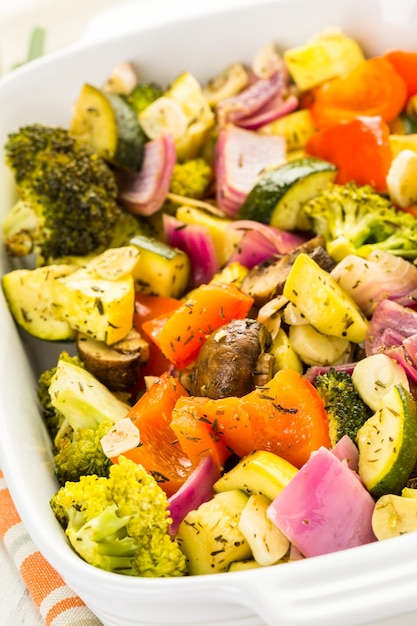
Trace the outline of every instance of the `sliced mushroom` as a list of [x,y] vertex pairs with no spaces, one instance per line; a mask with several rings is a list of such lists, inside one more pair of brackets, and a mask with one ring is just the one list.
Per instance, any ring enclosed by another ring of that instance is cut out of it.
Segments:
[[318,265],[327,271],[331,271],[335,265],[335,262],[327,252],[324,246],[324,240],[320,235],[309,240],[289,253],[278,258],[273,257],[256,266],[249,271],[242,283],[241,290],[248,295],[253,297],[257,306],[262,306],[276,296],[282,294],[285,282],[295,260],[300,253],[306,253],[318,263]]
[[[265,381],[266,361],[260,358],[271,342],[271,335],[264,325],[252,319],[247,318],[242,320],[234,320],[216,330],[207,338],[200,351],[195,363],[191,378],[193,395],[204,396],[215,399],[231,396],[241,397],[254,389],[261,372]],[[272,374],[272,364],[268,363],[268,367]]]
[[149,358],[149,343],[133,328],[124,339],[110,346],[102,342],[93,339],[79,332],[77,339],[77,347],[79,355],[86,368],[111,390],[116,391],[126,391],[136,383],[140,367],[146,364]]

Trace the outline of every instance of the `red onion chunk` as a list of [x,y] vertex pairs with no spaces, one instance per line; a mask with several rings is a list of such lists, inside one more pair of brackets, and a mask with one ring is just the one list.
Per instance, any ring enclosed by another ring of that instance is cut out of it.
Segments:
[[281,230],[275,227],[263,224],[254,220],[236,220],[227,227],[231,230],[246,232],[255,231],[262,235],[266,242],[269,242],[274,248],[276,253],[285,254],[290,252],[307,241],[310,235],[302,233],[298,234]]
[[169,498],[169,510],[172,521],[169,528],[170,535],[176,535],[180,524],[189,512],[196,509],[203,503],[209,500],[213,497],[213,486],[220,476],[220,472],[213,460],[212,456],[208,455],[202,459],[198,465],[178,491]]
[[217,203],[227,216],[235,217],[240,206],[264,169],[282,163],[286,156],[286,145],[285,138],[277,135],[261,135],[253,131],[239,128],[230,124],[221,130],[216,146],[215,171],[217,183]]
[[417,290],[417,267],[409,261],[386,252],[374,252],[366,258],[362,258],[355,255],[348,255],[336,265],[331,274],[344,290],[349,293],[361,309],[367,316],[371,316],[378,304],[387,298],[405,305],[409,302],[414,302],[413,295]]
[[403,341],[403,345],[408,355],[416,368],[417,366],[417,333],[407,338]]
[[403,345],[400,345],[386,350],[385,352],[389,357],[396,360],[403,368],[408,378],[416,383],[417,383],[417,368],[411,359],[407,351]]
[[358,449],[354,443],[348,435],[344,435],[333,447],[331,451],[341,462],[345,462],[349,468],[355,472],[358,472],[359,453]]
[[292,544],[290,546],[288,561],[296,561],[304,559],[304,557],[298,549],[297,547]]
[[374,312],[370,322],[365,343],[365,350],[367,356],[401,345],[404,339],[417,333],[417,312],[409,307],[405,307],[393,301],[386,299],[379,304]]
[[170,215],[164,214],[163,219],[163,224],[166,242],[170,245],[179,249],[186,253],[189,257],[191,262],[191,267],[190,288],[194,288],[203,283],[208,283],[219,269],[219,265],[213,240],[208,229],[203,226],[191,224],[187,224]]
[[236,125],[251,130],[256,130],[267,124],[268,124],[296,110],[298,106],[299,102],[298,98],[293,94],[292,94],[284,98],[280,93],[254,114],[243,118],[236,122]]
[[322,366],[316,365],[308,367],[304,375],[305,378],[314,385],[315,378],[319,375],[327,373],[330,369],[334,369],[337,371],[345,372],[351,375],[357,362],[352,362],[340,364],[326,366]]
[[306,237],[283,231],[274,227],[257,222],[253,220],[237,220],[228,225],[227,230],[242,233],[242,237],[235,251],[227,263],[239,262],[249,269],[275,255],[282,255],[288,253],[298,246],[305,242]]
[[394,299],[398,304],[412,308],[417,308],[417,288],[415,289],[414,289],[410,292],[406,294],[399,296],[395,296],[394,298],[390,298],[390,299]]
[[229,122],[236,123],[240,120],[253,114],[263,107],[279,93],[282,93],[286,86],[287,80],[283,73],[278,72],[267,78],[263,78],[255,79],[248,87],[238,94],[225,99],[218,103],[217,108],[217,114],[220,126]]
[[314,453],[297,474],[268,507],[268,516],[271,520],[306,557],[312,557],[330,553],[377,541],[372,529],[371,520],[375,504],[372,497],[353,472],[330,451],[323,447]]
[[228,264],[237,262],[249,269],[250,269],[277,254],[277,250],[273,243],[269,240],[261,233],[255,230],[247,230],[243,236],[229,260]]
[[171,177],[176,160],[176,154],[174,142],[170,135],[164,135],[145,144],[143,164],[141,170],[137,172],[118,172],[117,176],[119,187],[119,201],[133,214],[148,216],[153,214],[161,208],[169,190]]

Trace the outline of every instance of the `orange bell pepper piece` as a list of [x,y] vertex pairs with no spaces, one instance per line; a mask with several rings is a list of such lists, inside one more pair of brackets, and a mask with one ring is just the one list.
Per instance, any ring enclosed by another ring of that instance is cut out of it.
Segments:
[[165,492],[169,496],[176,492],[185,481],[193,469],[192,464],[178,442],[176,435],[170,425],[172,411],[179,397],[188,394],[179,381],[165,372],[143,395],[129,411],[127,417],[131,418],[139,430],[140,434],[140,445],[124,453],[123,455],[144,466],[147,471],[152,474]]
[[173,298],[162,296],[155,296],[137,293],[135,297],[134,326],[138,331],[149,343],[149,358],[147,364],[140,369],[140,374],[137,383],[133,392],[142,390],[145,386],[144,378],[147,376],[159,376],[168,370],[170,366],[169,360],[165,357],[149,335],[145,331],[147,322],[159,316],[164,316],[168,317],[174,310],[180,306],[181,301]]
[[319,131],[308,140],[306,147],[306,153],[331,162],[337,166],[338,172],[335,183],[343,184],[353,181],[360,185],[371,184],[379,193],[387,190],[386,179],[392,160],[392,155],[389,143],[389,126],[379,117],[360,117],[349,122],[337,124]]
[[216,466],[223,471],[225,462],[231,455],[231,451],[226,445],[222,437],[222,433],[217,430],[217,426],[215,421],[210,421],[205,414],[205,407],[207,403],[207,398],[201,397],[188,397],[184,396],[179,398],[172,413],[171,427],[176,434],[180,445],[194,466],[197,467],[202,458],[206,456],[211,455]]
[[338,123],[350,121],[359,116],[379,116],[386,122],[393,120],[404,108],[407,98],[407,87],[403,78],[395,69],[392,63],[384,58],[376,57],[362,62],[348,73],[322,84],[312,91],[312,102],[309,107],[316,128],[320,129],[328,127]]
[[240,398],[232,397],[216,400],[191,397],[181,399],[180,403],[195,420],[203,420],[213,428],[217,437],[222,439],[227,448],[242,458],[255,450],[265,450],[273,452],[297,467],[301,467],[308,459],[311,453],[321,446],[330,447],[327,415],[322,401],[312,384],[294,370],[280,370],[266,386],[259,388]]
[[246,316],[253,304],[253,299],[240,291],[235,285],[222,283],[210,283],[203,285],[192,291],[189,297],[169,317],[163,316],[146,322],[143,327],[145,331],[159,347],[166,358],[178,368],[184,368],[193,362],[207,336],[214,330],[234,319],[242,319]]
[[396,71],[403,79],[406,85],[408,98],[417,94],[417,52],[411,52],[400,50],[393,50],[383,54],[384,58],[390,62],[394,67]]
[[262,388],[257,388],[242,399],[241,403],[243,410],[248,412],[252,428],[253,436],[250,446],[254,449],[268,450],[285,459],[297,467],[301,467],[308,459],[311,453],[321,446],[330,447],[328,424],[328,418],[322,401],[313,385],[299,373],[294,370],[287,369],[279,371],[269,383]]

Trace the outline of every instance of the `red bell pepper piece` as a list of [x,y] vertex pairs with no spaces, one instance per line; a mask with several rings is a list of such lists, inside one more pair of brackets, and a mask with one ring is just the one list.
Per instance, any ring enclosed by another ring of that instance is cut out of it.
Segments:
[[202,285],[191,292],[188,298],[171,315],[158,317],[145,323],[143,327],[145,332],[150,336],[159,347],[166,358],[178,368],[185,368],[195,360],[202,345],[210,333],[233,319],[242,319],[246,316],[253,304],[253,299],[242,292],[234,284],[216,283],[210,283]]
[[387,191],[386,178],[391,164],[392,156],[389,143],[389,126],[379,117],[359,117],[349,122],[340,123],[319,131],[310,138],[306,147],[306,153],[334,163],[339,168],[335,183],[344,184],[352,181],[359,185],[369,184],[379,192]]
[[376,57],[362,62],[348,73],[324,83],[311,92],[312,102],[309,107],[315,126],[320,129],[328,127],[337,123],[350,121],[359,116],[379,116],[386,122],[393,120],[403,109],[407,100],[407,85],[403,78],[396,70],[391,62],[384,58]]
[[399,50],[393,50],[384,54],[384,58],[388,60],[394,67],[396,71],[402,78],[405,82],[407,89],[408,98],[417,94],[417,52],[411,52]]

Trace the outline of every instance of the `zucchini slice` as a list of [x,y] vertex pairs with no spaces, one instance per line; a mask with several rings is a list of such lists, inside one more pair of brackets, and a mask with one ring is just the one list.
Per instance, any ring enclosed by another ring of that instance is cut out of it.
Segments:
[[88,266],[80,268],[65,277],[59,279],[59,290],[56,295],[56,302],[61,318],[66,320],[72,328],[89,336],[98,341],[111,345],[124,339],[132,328],[134,307],[134,282],[131,274],[125,274],[117,280],[102,278],[93,268]]
[[396,385],[384,398],[379,410],[362,426],[357,435],[357,442],[359,450],[359,475],[368,489],[374,497],[380,497],[387,494],[400,494],[417,462],[417,405],[411,394],[400,385]]
[[259,129],[259,134],[273,134],[282,135],[286,138],[287,152],[304,149],[308,140],[315,132],[315,128],[312,117],[309,109],[300,109],[279,118],[265,125]]
[[297,311],[320,333],[333,336],[352,342],[359,343],[365,340],[369,325],[368,321],[351,296],[345,292],[329,273],[324,270],[312,259],[306,253],[301,253],[296,258],[291,269],[284,286],[283,295],[297,307]]
[[102,158],[123,169],[132,170],[140,170],[143,160],[145,137],[142,131],[135,113],[123,98],[117,94],[105,93],[99,89],[89,84],[84,84],[75,106],[70,128],[71,135],[90,144]]
[[134,279],[135,291],[140,293],[178,298],[184,294],[188,286],[190,275],[190,261],[187,254],[180,250],[151,237],[137,235],[130,241],[130,245],[138,249],[140,253],[139,261],[132,274]]
[[257,450],[242,459],[230,470],[217,480],[214,486],[214,492],[219,493],[234,490],[241,490],[249,495],[253,493],[261,494],[272,500],[276,497],[297,473],[298,471],[291,463],[269,451],[261,450]]
[[72,265],[50,265],[31,270],[27,269],[16,269],[2,276],[3,291],[10,310],[16,323],[28,333],[41,340],[66,342],[75,340],[76,332],[72,329],[68,322],[58,318],[59,309],[56,303],[56,290],[60,288],[60,280],[75,271],[76,267]]
[[246,560],[252,557],[252,552],[248,543],[238,527],[240,516],[248,501],[248,495],[238,489],[216,494],[212,499],[202,504],[196,509],[189,512],[179,526],[177,537],[180,542],[181,548],[187,559],[189,574],[194,575],[210,574],[227,571],[232,562]]
[[312,198],[325,188],[329,183],[334,182],[337,174],[337,168],[332,163],[313,157],[303,157],[286,163],[262,175],[247,196],[238,213],[238,218],[255,220],[285,230],[311,230],[311,219],[303,213],[303,204]]

